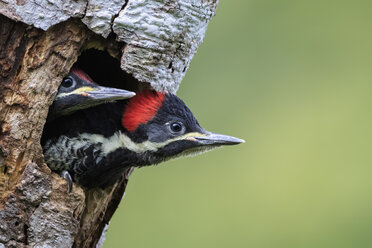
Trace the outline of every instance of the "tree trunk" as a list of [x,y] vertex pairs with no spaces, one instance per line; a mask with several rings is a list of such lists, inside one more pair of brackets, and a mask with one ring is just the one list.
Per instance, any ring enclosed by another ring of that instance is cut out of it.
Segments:
[[[0,192],[0,247],[93,247],[102,243],[101,235],[123,196],[129,175],[129,171],[114,186],[104,189],[83,189],[75,184],[72,192],[68,194],[66,182],[50,170],[44,162],[40,141],[49,106],[53,100],[60,82],[75,62],[98,78],[105,76],[109,70],[113,80],[119,80],[118,87],[137,89],[143,87],[151,87],[157,90],[175,93],[197,48],[202,41],[208,22],[213,15],[217,4],[217,0],[187,0],[183,1],[167,0],[159,1],[153,0],[117,1],[93,0],[86,1],[66,0],[43,1],[1,0],[0,5]],[[100,61],[101,55],[108,61],[114,60],[110,66],[106,66]]]

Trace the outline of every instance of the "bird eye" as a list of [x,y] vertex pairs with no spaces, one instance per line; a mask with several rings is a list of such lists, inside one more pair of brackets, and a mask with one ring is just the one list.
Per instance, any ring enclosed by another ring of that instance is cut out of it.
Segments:
[[64,78],[61,84],[63,87],[68,88],[72,86],[73,84],[73,80],[69,77],[65,77],[67,78]]
[[184,129],[184,125],[180,122],[172,122],[174,123],[170,123],[169,128],[170,126],[170,130],[174,133],[181,133]]

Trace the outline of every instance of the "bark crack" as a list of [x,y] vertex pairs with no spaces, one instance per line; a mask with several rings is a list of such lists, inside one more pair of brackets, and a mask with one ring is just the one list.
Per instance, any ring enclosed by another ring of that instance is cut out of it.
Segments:
[[87,0],[84,10],[83,15],[80,19],[81,19],[85,18],[89,4],[89,0]]
[[121,8],[116,14],[112,16],[110,24],[110,28],[111,30],[110,35],[111,33],[115,34],[114,30],[113,29],[114,22],[117,17],[119,16],[120,12],[124,10],[127,5],[129,1],[130,0],[126,0],[122,7]]
[[24,224],[24,230],[23,228],[24,236],[24,244],[26,245],[30,244],[28,242],[28,229],[30,227],[26,224]]
[[[181,50],[182,46],[182,43],[180,43],[176,48],[174,53],[173,54],[173,55],[169,64],[168,69],[171,69],[172,71],[173,74],[175,70],[173,67],[173,60],[174,62],[176,55],[177,57],[177,53]],[[186,70],[186,66],[183,70],[184,71]]]

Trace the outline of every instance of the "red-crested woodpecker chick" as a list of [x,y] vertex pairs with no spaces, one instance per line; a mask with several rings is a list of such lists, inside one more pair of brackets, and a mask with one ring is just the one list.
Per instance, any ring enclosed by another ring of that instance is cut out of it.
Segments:
[[149,91],[144,91],[127,100],[101,105],[74,113],[49,124],[45,128],[42,142],[45,160],[49,167],[56,172],[67,171],[78,184],[88,187],[105,187],[113,184],[123,176],[125,170],[131,167],[139,167],[157,164],[167,160],[183,156],[194,155],[227,145],[243,144],[243,140],[233,137],[209,132],[202,128],[192,113],[180,98],[172,94]]

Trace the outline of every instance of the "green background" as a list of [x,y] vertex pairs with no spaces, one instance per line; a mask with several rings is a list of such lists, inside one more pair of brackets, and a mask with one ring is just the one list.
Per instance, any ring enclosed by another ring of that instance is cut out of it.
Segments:
[[183,99],[206,129],[246,139],[246,144],[221,149],[195,157],[170,161],[156,167],[136,169],[130,179],[126,194],[111,222],[104,247],[276,247],[294,248],[303,247],[372,247],[372,168],[371,163],[372,121],[371,117],[372,97],[372,1],[234,0],[221,0],[216,15],[210,23],[203,43],[195,56],[178,92],[179,96]]

